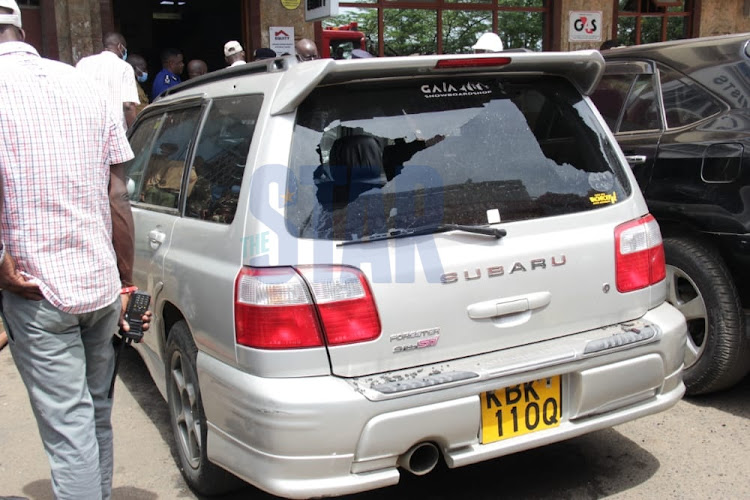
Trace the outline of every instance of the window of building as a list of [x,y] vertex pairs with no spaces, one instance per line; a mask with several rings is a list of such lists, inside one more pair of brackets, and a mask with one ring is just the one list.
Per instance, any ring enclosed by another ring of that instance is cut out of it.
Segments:
[[691,36],[694,8],[694,0],[618,0],[617,5],[617,38],[622,45],[634,45],[687,38]]
[[538,51],[551,48],[551,0],[340,0],[339,15],[322,21],[323,29],[345,26],[352,22],[357,23],[357,29],[365,34],[367,49],[372,54],[384,56],[396,56],[416,54],[427,54],[472,53],[471,47],[482,33],[490,31],[498,33],[506,49],[528,49]]

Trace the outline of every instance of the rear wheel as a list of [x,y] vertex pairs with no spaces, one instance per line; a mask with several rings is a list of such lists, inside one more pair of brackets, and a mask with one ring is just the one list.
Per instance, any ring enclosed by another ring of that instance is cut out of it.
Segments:
[[750,344],[745,334],[744,315],[740,299],[731,275],[717,251],[708,245],[690,238],[677,237],[664,239],[667,268],[667,300],[684,314],[688,331],[685,359],[684,379],[688,394],[694,395],[708,393],[727,388],[741,379],[750,369]]
[[197,349],[185,321],[180,321],[171,328],[167,343],[165,368],[170,422],[175,438],[182,474],[191,488],[204,495],[217,495],[238,489],[245,484],[228,472],[210,462],[207,458],[206,446],[207,428],[198,381],[196,366]]

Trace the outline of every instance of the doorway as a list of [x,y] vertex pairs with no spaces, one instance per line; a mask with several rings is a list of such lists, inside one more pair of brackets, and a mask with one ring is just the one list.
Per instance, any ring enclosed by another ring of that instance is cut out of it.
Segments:
[[[207,64],[210,72],[225,67],[223,45],[230,40],[237,40],[243,43],[242,20],[242,0],[223,0],[219,2],[215,0],[112,0],[114,24],[127,40],[129,53],[142,55],[147,61],[150,78],[145,87],[150,87],[152,77],[162,69],[160,54],[163,49],[173,47],[182,50],[186,65],[190,59],[203,59]],[[183,80],[187,77],[186,72],[181,76]],[[151,88],[144,88],[149,94]]]

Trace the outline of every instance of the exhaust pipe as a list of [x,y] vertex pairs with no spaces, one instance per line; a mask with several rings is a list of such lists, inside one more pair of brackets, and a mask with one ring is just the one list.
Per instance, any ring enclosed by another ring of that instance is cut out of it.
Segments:
[[434,469],[437,464],[440,457],[440,452],[435,444],[428,442],[424,442],[415,445],[398,458],[398,464],[399,466],[417,476],[425,475]]

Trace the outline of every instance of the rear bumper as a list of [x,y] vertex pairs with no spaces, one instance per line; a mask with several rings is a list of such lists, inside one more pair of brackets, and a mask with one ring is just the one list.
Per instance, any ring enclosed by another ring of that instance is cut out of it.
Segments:
[[[450,368],[463,372],[466,366],[481,367],[473,378],[432,386],[417,385],[407,391],[384,394],[371,388],[378,385],[371,379],[347,380],[334,377],[264,379],[244,373],[200,352],[198,359],[199,378],[208,425],[208,458],[260,488],[277,495],[293,498],[304,498],[352,493],[396,484],[399,479],[398,458],[417,443],[428,441],[438,445],[449,467],[461,466],[548,444],[612,426],[667,409],[677,403],[684,393],[681,374],[685,334],[684,317],[667,304],[650,311],[641,321],[653,326],[657,334],[649,339],[619,346],[608,340],[613,338],[612,328],[583,333],[535,346],[533,350],[521,348],[463,360]],[[562,375],[562,422],[560,426],[489,444],[479,443],[481,422],[480,393],[555,375]],[[584,355],[585,347],[603,338],[608,348]],[[431,371],[430,367],[422,367],[425,374]]]

